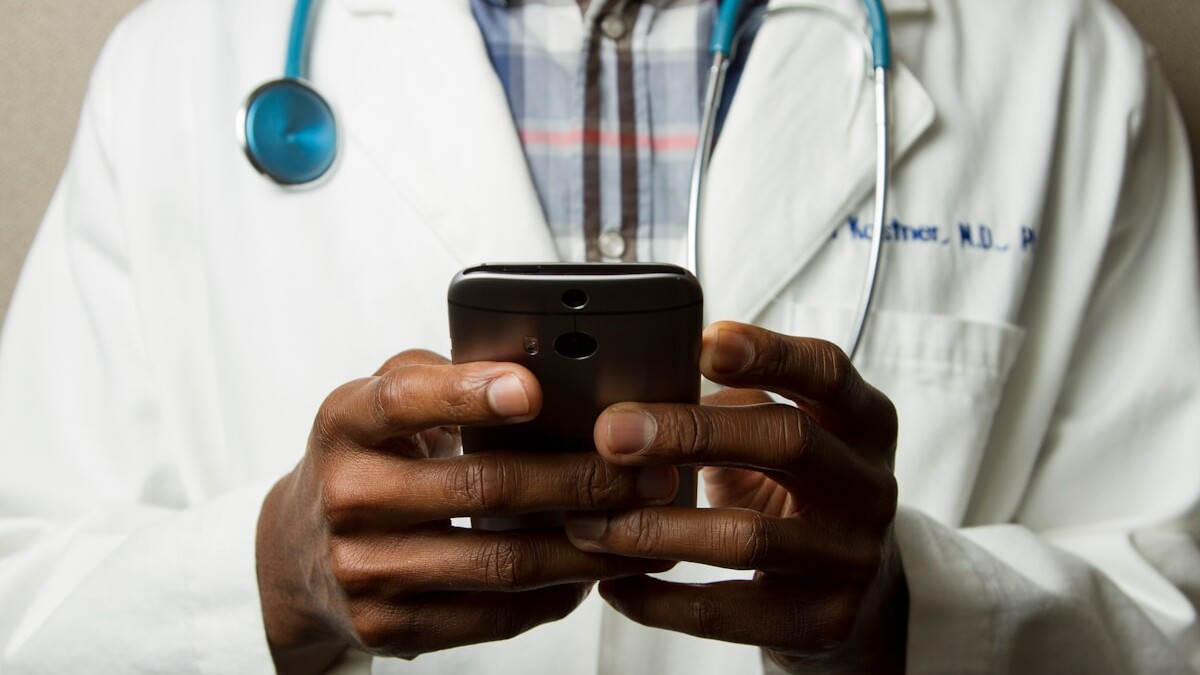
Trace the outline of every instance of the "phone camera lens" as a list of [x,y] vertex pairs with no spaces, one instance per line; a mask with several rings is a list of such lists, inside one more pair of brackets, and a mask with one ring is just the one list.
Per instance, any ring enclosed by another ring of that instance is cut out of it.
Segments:
[[572,309],[581,309],[586,305],[589,299],[586,293],[580,289],[569,289],[563,293],[561,300],[564,305]]
[[597,352],[598,342],[590,335],[579,332],[571,332],[559,336],[554,343],[555,350],[559,355],[569,359],[579,360],[588,358]]

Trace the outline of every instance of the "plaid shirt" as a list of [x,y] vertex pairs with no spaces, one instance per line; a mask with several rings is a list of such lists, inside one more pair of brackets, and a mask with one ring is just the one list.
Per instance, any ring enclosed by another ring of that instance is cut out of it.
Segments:
[[496,71],[503,84],[536,190],[563,260],[638,260],[682,263],[685,258],[687,215],[691,165],[696,146],[709,58],[707,45],[717,4],[711,0],[472,0],[472,7]]

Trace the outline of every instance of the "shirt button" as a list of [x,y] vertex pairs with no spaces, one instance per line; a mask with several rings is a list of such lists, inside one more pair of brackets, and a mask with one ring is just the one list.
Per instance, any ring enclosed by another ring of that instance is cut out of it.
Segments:
[[623,16],[617,12],[613,12],[604,16],[601,22],[601,30],[607,37],[613,40],[618,40],[625,36],[627,29],[627,25]]
[[625,238],[618,230],[609,230],[602,233],[599,238],[598,244],[601,254],[607,258],[619,259],[624,255],[627,245]]

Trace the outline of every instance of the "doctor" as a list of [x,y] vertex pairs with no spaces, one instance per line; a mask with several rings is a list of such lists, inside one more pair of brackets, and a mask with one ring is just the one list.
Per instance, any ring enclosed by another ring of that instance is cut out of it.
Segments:
[[[451,457],[453,424],[535,415],[541,393],[525,371],[503,364],[450,368],[431,353],[402,347],[447,351],[443,286],[458,268],[484,260],[599,256],[677,257],[682,249],[670,166],[677,132],[640,126],[665,112],[661,91],[696,100],[694,83],[644,64],[622,81],[622,58],[697,33],[678,3],[623,3],[627,32],[603,33],[608,3],[512,3],[330,0],[318,16],[311,75],[342,115],[344,139],[336,172],[317,189],[288,193],[258,177],[235,146],[229,121],[246,93],[279,67],[290,1],[151,0],[117,29],[98,68],[70,164],[32,252],[0,344],[0,593],[3,672],[296,672],[363,668],[365,652],[417,660],[377,659],[378,672],[726,673],[768,668],[898,669],[916,673],[1187,672],[1200,666],[1196,613],[1200,490],[1200,324],[1191,183],[1180,123],[1154,64],[1116,12],[1094,0],[894,0],[893,220],[870,223],[873,143],[870,81],[846,32],[818,17],[768,23],[755,40],[714,156],[701,250],[708,316],[730,320],[708,329],[702,365],[732,408],[622,408],[597,421],[602,457],[480,463]],[[570,100],[529,89],[519,98],[496,57],[536,48],[559,53],[594,44],[579,60],[635,93],[633,140],[605,147],[603,126],[579,133],[582,156],[662,189],[618,189],[620,208],[600,206],[598,228],[570,230],[586,223],[587,170],[548,193],[564,149],[514,102]],[[436,525],[447,517],[547,505],[586,509],[562,534],[491,541]],[[833,347],[851,325],[869,231],[886,237],[881,292],[854,368]],[[672,464],[709,463],[708,497],[719,510],[668,514],[656,508],[674,488]],[[679,585],[698,571],[683,565],[658,582],[641,576],[679,559],[759,574],[709,587]],[[513,11],[528,29],[519,51],[487,31],[486,18]],[[766,388],[801,405],[741,407]],[[629,226],[603,246],[614,212],[633,219]]]

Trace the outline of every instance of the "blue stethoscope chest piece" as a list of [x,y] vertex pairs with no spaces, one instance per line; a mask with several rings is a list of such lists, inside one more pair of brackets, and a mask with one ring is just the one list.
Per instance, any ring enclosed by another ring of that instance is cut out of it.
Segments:
[[338,153],[338,145],[335,116],[329,103],[303,80],[285,77],[263,84],[249,96],[240,116],[239,129],[245,152],[251,163],[262,173],[281,185],[296,186],[312,183],[326,174],[333,165]]

